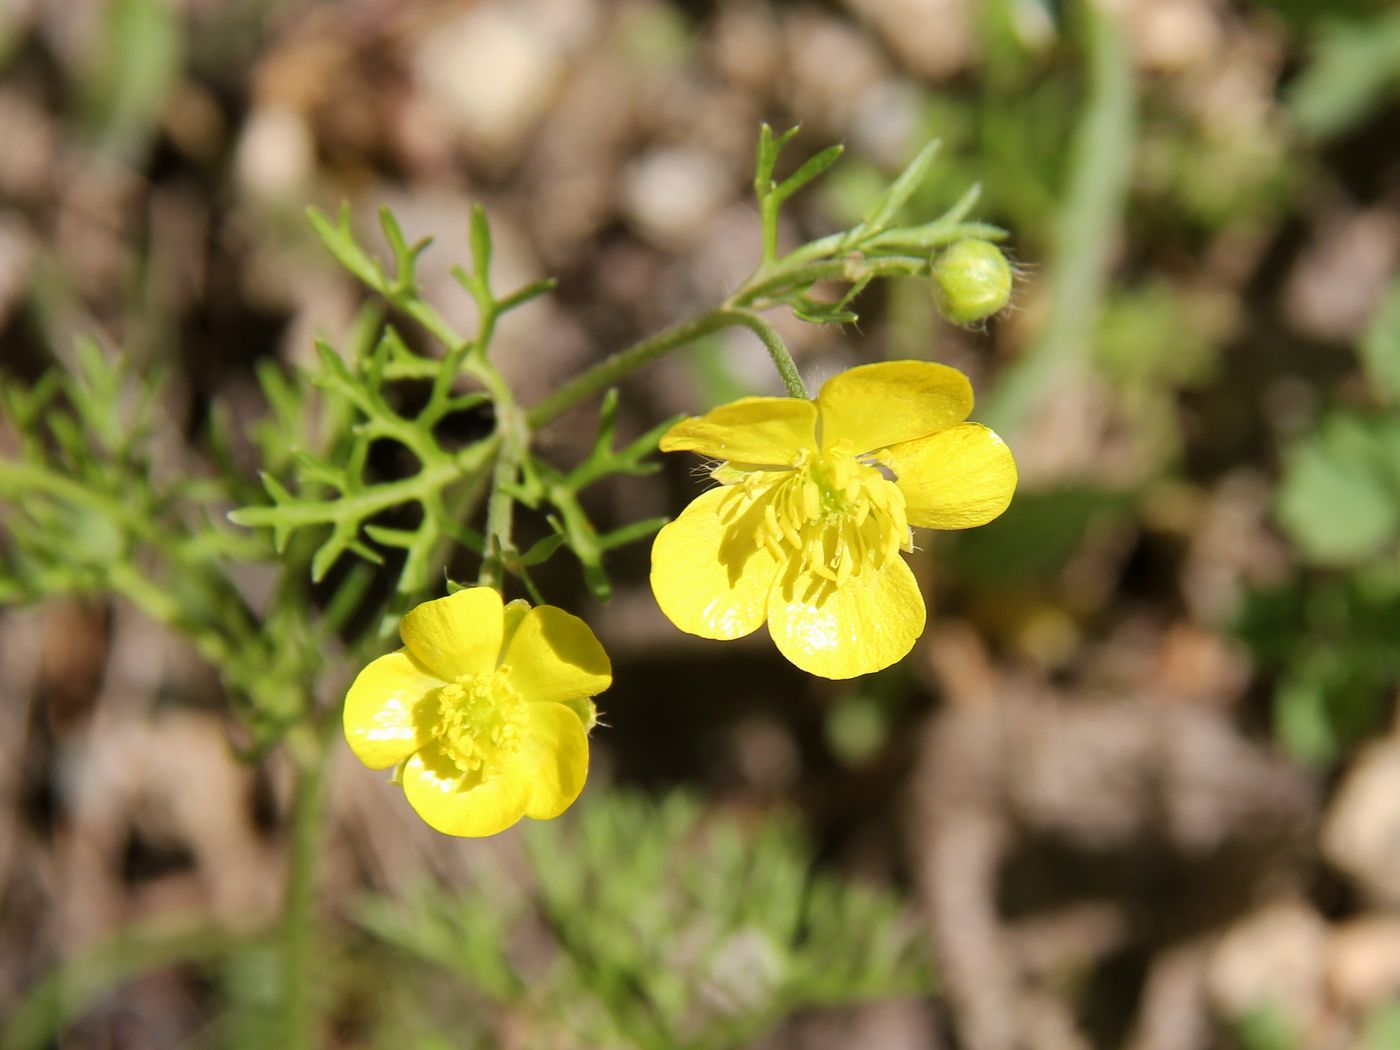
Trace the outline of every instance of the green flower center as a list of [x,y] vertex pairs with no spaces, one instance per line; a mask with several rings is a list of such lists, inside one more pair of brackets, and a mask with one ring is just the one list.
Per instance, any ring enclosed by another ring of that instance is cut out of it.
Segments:
[[822,455],[800,450],[789,469],[778,471],[752,471],[733,487],[720,507],[722,519],[741,531],[749,531],[754,544],[765,548],[781,562],[797,562],[801,571],[809,572],[839,585],[869,568],[877,569],[901,550],[912,549],[903,493],[878,467],[840,446]]
[[526,704],[509,681],[509,667],[502,667],[489,674],[463,675],[439,689],[437,695],[437,717],[432,728],[432,734],[445,754],[462,773],[477,773],[486,778],[498,772],[507,760],[518,751],[523,740],[527,711]]

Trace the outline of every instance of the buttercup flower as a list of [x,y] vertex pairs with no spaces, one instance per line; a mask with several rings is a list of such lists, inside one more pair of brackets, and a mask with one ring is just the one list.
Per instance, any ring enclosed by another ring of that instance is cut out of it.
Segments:
[[372,662],[361,671],[347,693],[343,717],[345,735],[354,754],[371,770],[399,766],[406,799],[429,826],[452,836],[487,836],[505,829],[524,816],[548,820],[562,813],[581,792],[588,770],[587,732],[596,720],[591,698],[612,684],[609,659],[589,627],[577,617],[551,606],[532,608],[521,599],[504,606],[496,590],[479,586],[419,605],[403,617],[399,628],[404,647]]
[[679,517],[660,531],[653,545],[651,584],[662,611],[683,631],[711,639],[734,639],[751,633],[765,622],[779,651],[798,667],[816,675],[841,680],[887,667],[907,654],[925,625],[925,606],[912,573],[898,552],[912,550],[911,526],[958,530],[987,523],[1008,507],[1018,477],[1013,457],[1001,438],[983,425],[963,422],[974,406],[970,382],[957,369],[928,362],[900,361],[855,367],[830,379],[815,400],[751,396],[672,426],[659,443],[663,451],[695,451],[721,462],[710,473],[720,485],[699,495]]

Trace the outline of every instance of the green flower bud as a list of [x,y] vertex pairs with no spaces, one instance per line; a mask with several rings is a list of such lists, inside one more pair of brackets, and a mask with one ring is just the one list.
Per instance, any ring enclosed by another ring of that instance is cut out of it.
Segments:
[[1009,303],[1013,276],[1011,266],[999,248],[988,240],[966,239],[955,243],[933,259],[931,266],[931,287],[934,300],[941,315],[950,322],[961,325],[973,324],[1000,312]]

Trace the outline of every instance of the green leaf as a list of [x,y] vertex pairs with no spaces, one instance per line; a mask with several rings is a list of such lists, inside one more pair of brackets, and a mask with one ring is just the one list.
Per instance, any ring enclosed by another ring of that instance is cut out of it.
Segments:
[[348,549],[366,562],[376,566],[381,566],[385,563],[383,556],[359,539],[353,539],[348,545]]
[[1369,379],[1380,395],[1392,403],[1400,402],[1400,279],[1396,279],[1387,291],[1360,344],[1359,352]]
[[0,372],[0,406],[11,418],[17,430],[23,432],[31,429],[60,392],[62,384],[62,374],[56,369],[51,369],[43,374],[32,386],[26,389],[19,382]]
[[973,183],[955,203],[935,221],[941,224],[954,225],[962,222],[975,206],[981,195],[982,188],[980,183]]
[[604,395],[599,411],[599,420],[593,450],[594,454],[611,450],[620,398],[617,388],[613,387],[608,389]]
[[478,204],[473,207],[470,223],[470,244],[474,274],[483,287],[489,287],[489,276],[492,253],[492,241],[488,222],[484,208]]
[[332,463],[303,449],[293,452],[293,462],[297,469],[299,477],[303,483],[326,484],[343,493],[348,487],[345,468]]
[[103,147],[130,162],[148,148],[162,113],[176,85],[184,62],[184,45],[178,6],[166,0],[113,0],[105,6],[105,23],[92,36],[101,49],[83,86],[90,113],[100,132]]
[[790,176],[782,182],[774,189],[773,194],[779,202],[785,201],[803,187],[826,171],[844,153],[844,146],[834,145],[823,150],[806,161]]
[[754,187],[756,196],[761,200],[768,196],[773,190],[773,174],[780,151],[800,131],[800,125],[794,125],[775,139],[770,125],[765,122],[760,125],[760,132],[756,158]]
[[830,303],[820,302],[812,299],[807,295],[802,295],[794,302],[789,304],[794,315],[805,322],[815,324],[856,324],[859,318],[856,312],[846,308],[874,279],[869,275],[864,275],[853,282],[850,288],[839,300]]
[[338,262],[367,286],[382,294],[387,294],[386,282],[380,268],[358,245],[351,230],[349,202],[342,202],[337,222],[333,225],[325,215],[313,206],[307,209],[308,220],[322,243]]
[[606,551],[644,539],[652,535],[669,522],[670,518],[666,516],[658,516],[640,520],[618,528],[600,536],[597,543],[601,550]]
[[416,262],[418,257],[432,242],[432,238],[425,238],[412,245],[408,244],[398,221],[388,206],[382,205],[378,211],[381,227],[395,260],[395,282],[396,290],[404,294],[416,294]]
[[547,277],[528,284],[498,302],[496,311],[503,313],[510,311],[554,290],[559,282],[553,277]]
[[356,542],[357,523],[352,520],[343,520],[336,523],[330,535],[317,550],[312,562],[311,575],[313,582],[320,582],[345,550]]
[[1400,529],[1400,486],[1396,480],[1397,463],[1394,457],[1400,454],[1400,422],[1389,419],[1371,419],[1350,413],[1337,413],[1324,420],[1316,431],[1289,450],[1278,498],[1278,516],[1281,524],[1309,559],[1319,564],[1337,566],[1362,564],[1395,540]]
[[297,384],[290,380],[276,360],[271,357],[264,357],[255,364],[255,373],[263,394],[278,421],[285,425],[298,418],[303,412],[303,395]]
[[1400,13],[1392,12],[1386,16],[1348,22],[1335,21],[1318,32],[1314,59],[1292,85],[1288,95],[1288,106],[1294,118],[1305,133],[1319,138],[1337,135],[1360,122],[1400,86]]
[[543,538],[535,543],[525,552],[513,561],[515,565],[529,567],[541,564],[554,554],[564,543],[564,536],[556,534]]
[[418,531],[392,528],[373,524],[365,524],[364,531],[372,540],[385,546],[403,549],[409,549],[417,541]]
[[933,140],[923,148],[877,201],[865,217],[863,224],[863,233],[872,234],[881,232],[896,218],[900,210],[914,193],[926,180],[941,146],[941,140]]
[[286,506],[295,503],[295,497],[271,474],[265,471],[259,474],[264,487],[274,503],[273,507],[264,506],[244,507],[233,510],[227,516],[232,523],[245,527],[272,527],[274,533],[273,540],[275,549],[279,554],[284,552],[291,531],[295,526],[289,523],[285,513],[281,513]]
[[795,304],[791,309],[794,316],[806,323],[816,325],[836,324],[835,325],[853,324],[859,321],[858,315],[850,311],[838,311],[823,307],[816,309],[808,309]]

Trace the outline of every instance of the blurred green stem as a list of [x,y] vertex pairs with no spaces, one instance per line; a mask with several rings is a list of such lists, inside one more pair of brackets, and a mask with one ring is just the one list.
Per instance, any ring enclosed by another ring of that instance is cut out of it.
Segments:
[[316,1045],[316,1009],[311,986],[316,937],[316,888],[322,832],[326,774],[330,752],[329,739],[338,725],[337,717],[323,717],[320,725],[308,728],[305,733],[288,735],[288,749],[295,766],[295,781],[289,849],[289,872],[283,924],[283,1045],[292,1050],[309,1050]]
[[1077,5],[1088,54],[1089,90],[1085,110],[1073,142],[1068,189],[1055,226],[1052,258],[1048,268],[1051,285],[1050,317],[1041,336],[1005,374],[989,398],[979,418],[1005,435],[1024,425],[1041,405],[1082,369],[1088,358],[1106,286],[1113,237],[1122,213],[1132,167],[1136,103],[1131,56],[1112,15],[1101,13],[1096,3],[1086,0]]

